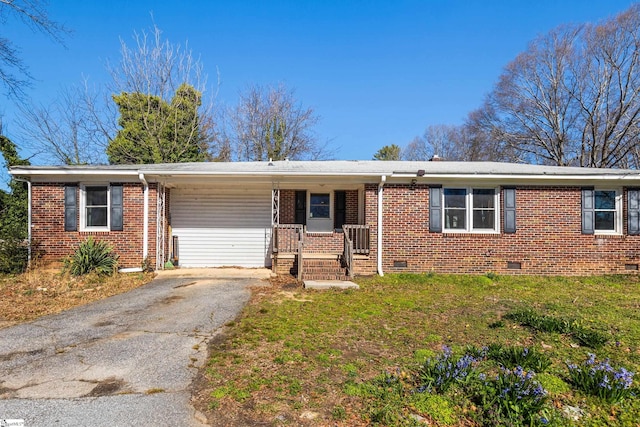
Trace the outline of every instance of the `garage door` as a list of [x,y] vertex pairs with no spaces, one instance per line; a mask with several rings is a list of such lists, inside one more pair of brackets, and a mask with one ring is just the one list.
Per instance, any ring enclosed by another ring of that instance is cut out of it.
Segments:
[[233,192],[201,188],[179,189],[170,191],[172,235],[178,236],[179,265],[186,267],[217,267],[224,266],[263,267],[270,265],[271,203],[271,195],[269,190],[255,191],[238,190]]

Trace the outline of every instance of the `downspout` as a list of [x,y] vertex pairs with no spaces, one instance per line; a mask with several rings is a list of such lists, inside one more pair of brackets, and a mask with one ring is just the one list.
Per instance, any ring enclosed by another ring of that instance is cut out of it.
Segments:
[[17,181],[22,182],[27,182],[28,192],[28,235],[27,239],[28,247],[27,246],[28,252],[28,265],[29,267],[32,259],[32,243],[31,245],[32,239],[32,183],[28,180],[16,177],[12,177]]
[[387,176],[383,175],[378,186],[378,214],[377,223],[378,227],[377,234],[377,271],[380,276],[384,276],[382,265],[382,253],[383,219],[383,188],[386,181],[386,177]]
[[143,205],[143,261],[147,260],[148,256],[148,223],[149,201],[148,191],[149,187],[148,184],[143,173],[139,173],[139,178],[143,185],[144,200]]

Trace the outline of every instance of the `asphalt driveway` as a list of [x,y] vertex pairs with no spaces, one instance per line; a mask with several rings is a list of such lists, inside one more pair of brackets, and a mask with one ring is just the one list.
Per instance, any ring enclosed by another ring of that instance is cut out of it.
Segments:
[[54,426],[110,427],[119,426],[203,426],[205,419],[190,406],[190,386],[198,370],[206,361],[206,343],[222,325],[236,317],[250,296],[248,287],[260,284],[265,273],[258,270],[236,270],[227,275],[221,270],[189,272],[161,275],[149,284],[127,293],[31,322],[0,330],[0,419],[25,419],[25,427]]

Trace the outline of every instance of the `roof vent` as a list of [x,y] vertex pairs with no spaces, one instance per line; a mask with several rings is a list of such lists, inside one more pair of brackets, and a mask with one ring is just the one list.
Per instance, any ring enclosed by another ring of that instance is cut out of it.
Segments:
[[436,154],[434,154],[432,158],[431,157],[430,161],[444,161],[444,158],[441,157]]

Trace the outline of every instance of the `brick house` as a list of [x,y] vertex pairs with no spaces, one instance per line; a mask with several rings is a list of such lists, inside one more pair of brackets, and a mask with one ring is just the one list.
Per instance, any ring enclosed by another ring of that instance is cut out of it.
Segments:
[[139,269],[144,263],[161,270],[168,260],[184,268],[225,266],[270,267],[278,273],[289,272],[308,278],[329,278],[390,272],[425,272],[574,275],[637,272],[640,261],[640,173],[629,170],[575,168],[481,162],[326,161],[275,161],[271,162],[205,163],[105,166],[13,167],[10,174],[30,182],[30,239],[44,260],[58,261],[69,255],[89,234],[111,243],[120,257],[121,268]]

